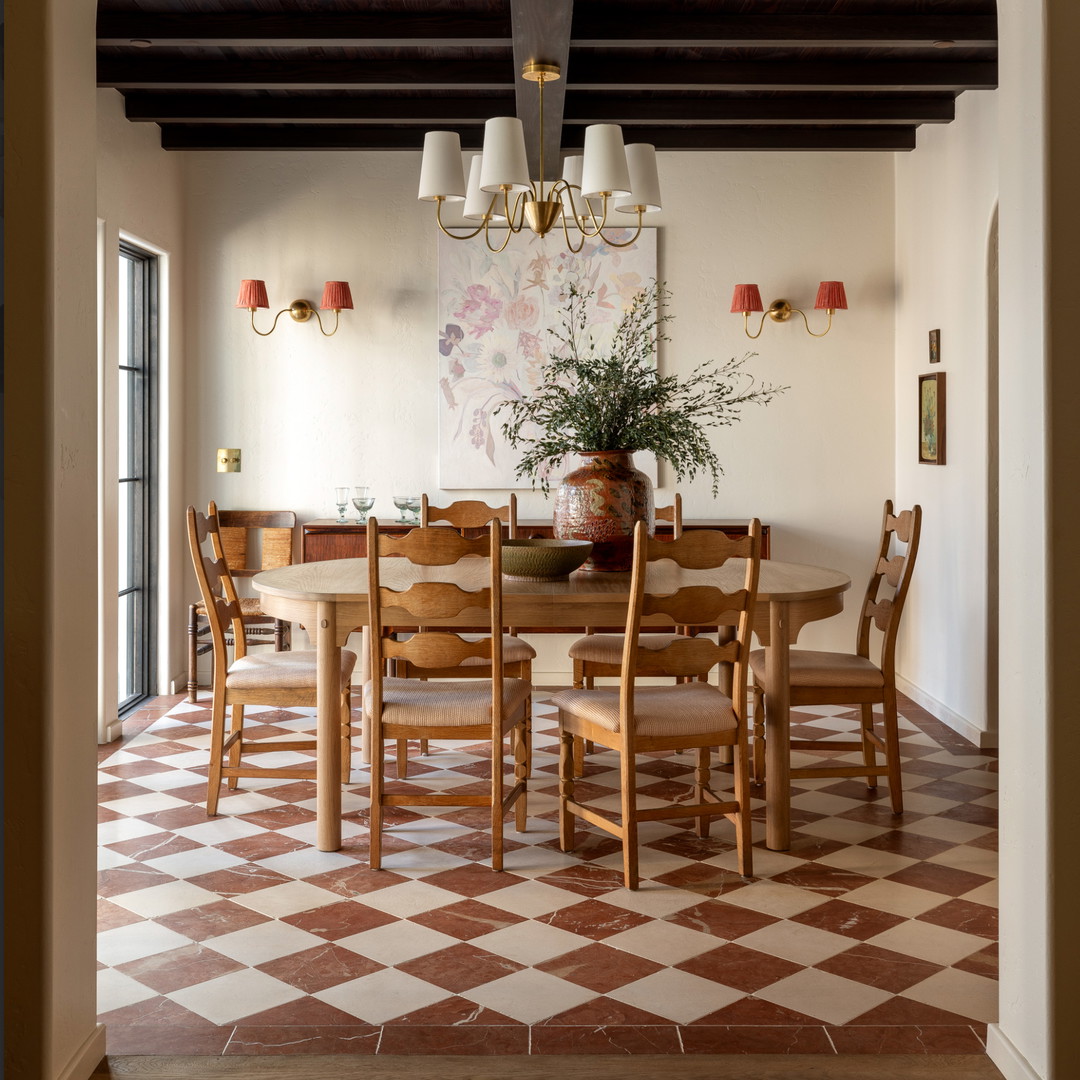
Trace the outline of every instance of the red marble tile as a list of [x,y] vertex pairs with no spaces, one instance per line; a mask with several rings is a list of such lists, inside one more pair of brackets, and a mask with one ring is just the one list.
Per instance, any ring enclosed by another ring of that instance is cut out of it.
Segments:
[[198,944],[192,944],[117,965],[116,969],[161,994],[167,994],[186,987],[207,981],[243,968],[243,964],[214,951],[209,947]]
[[269,917],[225,898],[205,905],[155,917],[155,921],[195,941],[200,941],[272,921]]
[[831,1027],[827,1030],[838,1054],[984,1054],[986,1048],[970,1026],[954,1025],[932,1026]]
[[104,807],[98,806],[97,811],[97,816],[96,820],[99,825],[107,823],[112,821],[124,819],[125,815],[113,810]]
[[[358,865],[336,869],[304,879],[307,884],[347,897],[356,897],[411,880],[386,869],[374,870],[367,866]],[[384,838],[384,851],[386,846]]]
[[183,743],[164,740],[159,742],[139,745],[125,744],[124,751],[133,755],[150,759],[162,759],[167,762],[169,756],[182,753],[191,753],[193,747]]
[[271,788],[260,788],[260,794],[268,798],[290,803],[297,803],[310,800],[316,797],[316,789],[313,781],[289,781]]
[[894,993],[898,993],[942,970],[944,965],[937,964],[863,943],[814,965],[817,969]]
[[968,956],[957,962],[952,966],[958,969],[997,980],[999,971],[998,958],[998,944],[994,943],[979,951]]
[[357,1025],[357,1018],[351,1014],[311,996],[295,999],[278,1006],[256,1012],[245,1016],[238,1022],[247,1027],[274,1027],[283,1026],[324,1027],[348,1026]]
[[476,897],[521,883],[528,880],[505,871],[494,873],[486,866],[469,865],[456,867],[424,877],[424,883],[469,897]]
[[943,779],[937,779],[911,790],[920,795],[929,795],[959,803],[967,803],[987,795],[987,789],[955,781]]
[[998,851],[999,847],[999,833],[995,830],[984,834],[971,840],[966,841],[967,845],[973,847],[988,850]]
[[599,896],[624,886],[622,871],[596,866],[590,863],[583,863],[576,866],[570,866],[537,879],[546,884],[585,896]]
[[999,813],[996,808],[971,804],[965,804],[941,812],[940,817],[997,829],[999,821]]
[[[103,766],[100,771],[115,777],[123,779],[131,779],[143,776],[157,774],[168,771],[172,767],[167,764],[146,759],[141,759],[136,761],[120,763],[108,766]],[[99,801],[103,801],[100,797],[100,786],[99,789]],[[110,754],[116,751],[111,749]]]
[[152,1023],[131,1024],[110,1022],[106,1029],[106,1050],[110,1056],[131,1055],[162,1056],[176,1055],[217,1057],[224,1053],[233,1033],[232,1026],[218,1027],[210,1025],[204,1027],[190,1028],[170,1024]]
[[496,955],[463,942],[458,945],[397,965],[398,969],[430,983],[458,993],[522,970],[524,966],[507,958]]
[[347,900],[307,911],[285,916],[282,921],[329,940],[336,940],[400,920],[396,917],[365,905],[361,902]]
[[[905,774],[924,775],[933,778],[943,778],[952,776],[958,771],[955,766],[934,762],[911,758],[911,752],[917,748],[909,745],[904,747],[904,752],[908,759],[903,762],[902,769]],[[931,753],[939,752],[939,748],[929,748],[918,748],[927,749]]]
[[480,901],[470,898],[449,905],[413,916],[410,921],[463,940],[468,940],[525,921],[521,916],[484,904]]
[[898,1025],[929,1026],[962,1026],[970,1024],[970,1020],[960,1015],[903,997],[894,997],[850,1021],[846,1026],[894,1026]]
[[580,1026],[535,1026],[532,1030],[531,1053],[535,1055],[624,1054],[682,1054],[677,1026],[669,1024],[665,1026],[625,1026],[613,1025],[593,1028]]
[[[720,835],[711,835],[707,837],[699,837],[691,830],[687,829],[666,836],[643,846],[651,849],[673,854],[696,861],[701,861],[719,856],[736,849],[736,845],[730,833],[730,829],[723,830]],[[622,846],[616,843],[616,851]]]
[[749,883],[736,872],[716,866],[703,863],[694,863],[658,876],[654,879],[657,883],[689,891],[711,897],[725,895],[745,886]]
[[794,1027],[813,1026],[821,1023],[813,1018],[773,1003],[748,996],[712,1013],[702,1017],[683,1028],[684,1032],[690,1027],[703,1026],[767,1026]]
[[[618,839],[596,830],[587,830],[583,827],[578,829],[573,853],[575,858],[587,863],[606,856],[621,853],[622,845]],[[561,848],[557,837],[537,845],[538,850],[549,850],[553,852],[561,853]],[[559,816],[556,811],[554,821]]]
[[555,911],[534,920],[595,940],[599,940],[653,921],[647,916],[596,900],[590,899]]
[[819,789],[828,794],[871,803],[876,803],[889,798],[887,784],[883,781],[876,788],[868,788],[865,779],[846,778]]
[[899,830],[893,830],[861,842],[858,846],[899,855],[920,860],[924,860],[956,846],[954,843]]
[[308,949],[257,965],[257,969],[279,980],[311,994],[384,968],[383,964],[331,943]]
[[663,969],[662,965],[638,956],[597,943],[573,951],[535,965],[536,969],[600,993],[604,993]]
[[792,916],[792,921],[864,941],[905,921],[903,917],[842,900],[831,900],[805,912]]
[[885,880],[894,881],[917,888],[936,892],[955,897],[968,892],[988,882],[990,878],[963,870],[932,863],[920,862],[906,867],[888,876]]
[[188,1029],[206,1030],[216,1027],[201,1016],[163,996],[158,996],[100,1014],[98,1020],[108,1026],[124,1027],[131,1024],[135,1026],[153,1024],[161,1026],[175,1026]]
[[310,847],[307,842],[271,831],[220,843],[213,846],[221,850],[250,862],[254,862]]
[[804,1026],[795,1025],[725,1026],[713,1025],[686,1027],[681,1032],[685,1054],[814,1054],[831,1055],[836,1053],[823,1027],[811,1024]]
[[995,908],[962,899],[953,899],[918,916],[918,920],[988,938],[996,941],[998,936],[998,913]]
[[212,819],[206,814],[205,806],[200,804],[175,807],[155,813],[140,815],[140,819],[166,830],[173,830],[203,823]]
[[707,900],[690,907],[686,908],[665,917],[666,921],[723,939],[732,941],[778,921],[775,916],[718,900]]
[[196,841],[164,831],[105,845],[107,849],[139,861],[145,861],[199,848],[204,846]]
[[113,904],[107,900],[99,898],[97,902],[97,932],[101,932],[138,922],[145,921],[143,917],[118,905]]
[[288,876],[254,864],[242,864],[237,866],[200,875],[189,879],[191,883],[224,897],[246,894],[292,881]]
[[676,965],[677,969],[705,978],[748,993],[752,993],[783,978],[794,974],[801,969],[800,965],[735,944],[726,944]]
[[316,816],[314,811],[294,804],[285,803],[280,805],[269,807],[263,810],[243,814],[244,822],[268,829],[282,829],[315,821]]
[[479,1005],[467,999],[455,995],[433,1004],[388,1020],[386,1026],[395,1025],[417,1026],[478,1025],[519,1025],[520,1022],[502,1014]]
[[575,1026],[579,1025],[593,1027],[616,1026],[669,1026],[672,1020],[604,996],[599,996],[533,1025],[534,1032],[538,1027],[556,1026]]
[[773,876],[772,880],[777,883],[791,885],[812,892],[827,896],[839,897],[854,889],[870,883],[876,879],[855,872],[818,863],[811,862]]
[[154,868],[139,863],[135,863],[104,870],[99,872],[97,889],[98,895],[106,898],[175,881],[174,877]]
[[893,813],[888,799],[864,804],[847,810],[836,816],[844,820],[850,820],[886,828],[895,827],[900,824],[909,824],[926,816],[906,810],[902,817]]
[[266,1026],[238,1025],[224,1051],[224,1055],[375,1055],[382,1032],[380,1027],[353,1023],[329,1026]]
[[[848,846],[847,844],[815,835],[811,832],[793,832],[791,836],[791,844],[785,854],[810,861],[817,860],[824,856],[832,854]],[[808,828],[813,829],[812,825]]]
[[388,1025],[384,1027],[378,1053],[384,1055],[524,1055],[529,1052],[529,1028],[524,1025],[500,1025],[484,1026],[471,1024],[442,1026],[407,1026]]
[[[437,850],[476,862],[490,862],[492,854],[492,839],[490,831],[476,831],[457,836],[429,845],[431,849]],[[527,846],[504,835],[503,844],[504,851],[507,855],[507,864],[513,869],[512,852]]]

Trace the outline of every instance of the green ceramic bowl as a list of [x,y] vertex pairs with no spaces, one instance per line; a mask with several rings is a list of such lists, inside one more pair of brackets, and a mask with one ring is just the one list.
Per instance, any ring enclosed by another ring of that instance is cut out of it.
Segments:
[[593,545],[591,541],[536,538],[538,539],[505,539],[502,546],[502,569],[504,576],[515,579],[530,580],[556,580],[564,578],[581,566],[590,555]]

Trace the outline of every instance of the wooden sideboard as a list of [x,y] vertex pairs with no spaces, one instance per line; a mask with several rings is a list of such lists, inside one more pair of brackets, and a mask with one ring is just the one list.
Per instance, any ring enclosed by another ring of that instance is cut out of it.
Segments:
[[[342,524],[333,519],[316,519],[302,524],[302,562],[308,562],[347,558],[361,558],[367,555],[366,526],[352,522]],[[746,536],[748,521],[689,519],[683,522],[684,531],[703,529],[719,529],[733,537]],[[550,537],[554,534],[551,520],[519,520],[518,531],[520,536],[530,538]],[[404,531],[406,527],[393,519],[379,519],[379,533],[396,533]],[[762,558],[770,558],[770,526],[762,525]],[[672,524],[665,522],[657,522],[657,536],[672,532]]]

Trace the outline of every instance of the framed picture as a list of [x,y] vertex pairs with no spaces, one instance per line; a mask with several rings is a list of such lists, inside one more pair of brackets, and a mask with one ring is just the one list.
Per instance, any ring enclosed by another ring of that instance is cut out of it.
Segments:
[[929,331],[929,363],[934,364],[940,362],[940,329],[934,329]]
[[944,372],[919,376],[919,463],[938,465],[944,465],[946,460],[946,381]]

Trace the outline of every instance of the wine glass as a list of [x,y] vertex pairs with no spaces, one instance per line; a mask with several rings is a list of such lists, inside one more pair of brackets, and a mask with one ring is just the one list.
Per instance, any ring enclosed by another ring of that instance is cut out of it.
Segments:
[[417,495],[394,495],[393,499],[395,506],[399,509],[401,523],[419,525],[419,513],[421,505],[421,497]]
[[366,523],[369,512],[374,502],[374,498],[369,496],[369,488],[365,486],[357,486],[353,488],[354,494],[352,499],[352,503],[358,513],[357,523],[362,524]]
[[338,516],[337,523],[346,523],[346,519],[345,515],[349,504],[349,488],[346,486],[335,487],[335,501],[337,508]]

